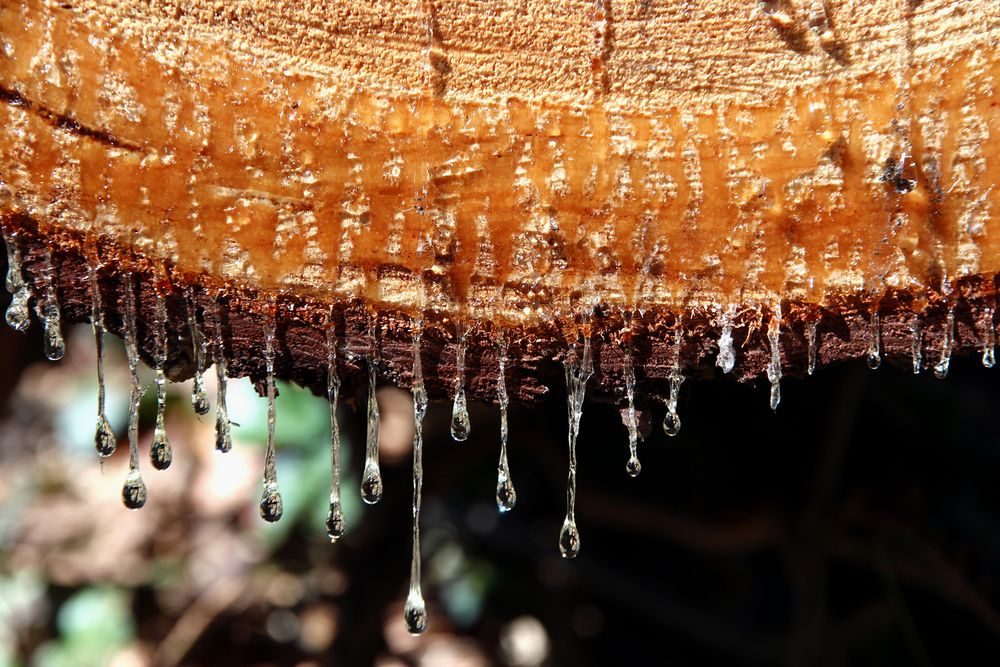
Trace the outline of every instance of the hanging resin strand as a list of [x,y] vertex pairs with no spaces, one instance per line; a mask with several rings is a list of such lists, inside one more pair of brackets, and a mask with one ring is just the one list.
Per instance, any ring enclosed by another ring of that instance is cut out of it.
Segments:
[[341,504],[340,483],[341,470],[340,437],[337,410],[340,382],[337,372],[337,364],[336,347],[337,339],[333,321],[328,324],[327,333],[328,368],[327,379],[327,393],[329,405],[331,430],[331,487],[329,511],[326,523],[327,533],[330,541],[334,542],[345,533],[345,520]]
[[773,411],[777,409],[780,402],[780,382],[782,375],[780,348],[781,305],[777,304],[770,320],[767,333],[771,354],[767,369],[767,377],[771,385],[770,394],[770,406]]
[[138,441],[138,414],[142,391],[138,374],[139,357],[138,353],[136,327],[136,315],[134,297],[134,289],[130,272],[126,271],[124,275],[124,310],[125,346],[130,375],[130,390],[128,428],[129,450],[129,468],[122,491],[123,502],[127,508],[135,510],[143,507],[147,498],[147,491],[139,470]]
[[881,338],[880,317],[878,311],[874,310],[870,313],[869,332],[869,343],[867,355],[867,364],[870,369],[875,370],[879,368],[881,364]]
[[915,315],[911,323],[911,353],[913,374],[917,375],[921,372],[922,364],[922,332],[919,317]]
[[166,302],[162,295],[156,294],[154,340],[156,348],[156,357],[155,382],[157,393],[157,405],[156,418],[153,439],[150,449],[150,460],[154,468],[158,470],[166,470],[172,462],[172,450],[167,437],[164,423],[166,399],[166,385],[165,366],[167,358],[167,334],[166,327],[167,317]]
[[265,458],[263,485],[263,492],[259,507],[261,516],[265,521],[276,522],[281,518],[283,511],[282,497],[279,491],[276,472],[275,433],[275,424],[276,418],[275,407],[274,350],[275,324],[273,314],[269,314],[264,325],[267,405],[267,419],[268,437]]
[[719,349],[716,364],[725,374],[731,372],[735,364],[735,358],[732,335],[733,321],[736,311],[736,306],[734,304],[729,306],[722,316],[720,321],[721,331],[719,342]]
[[423,476],[422,461],[422,424],[426,411],[428,400],[423,381],[420,351],[422,322],[416,320],[413,331],[413,374],[412,387],[414,418],[413,465],[413,498],[412,513],[413,519],[410,585],[404,608],[404,617],[408,632],[413,635],[422,634],[426,629],[428,620],[425,602],[421,590],[421,574],[420,529],[419,525]]
[[114,434],[106,415],[106,392],[104,372],[104,337],[105,329],[97,269],[94,265],[88,265],[88,276],[91,295],[91,313],[92,327],[95,340],[98,388],[97,403],[97,418],[94,443],[97,452],[102,459],[111,456],[116,448],[116,442]]
[[590,341],[589,336],[584,338],[581,360],[565,361],[565,374],[567,389],[569,460],[567,492],[567,512],[559,536],[559,546],[561,554],[565,559],[574,558],[578,555],[580,547],[580,535],[575,519],[576,480],[577,474],[576,445],[587,382],[593,373],[591,355]]
[[[626,471],[629,476],[636,477],[641,471],[641,464],[637,455],[637,445],[638,441],[637,422],[635,407],[635,387],[636,381],[633,363],[633,356],[630,341],[623,342],[624,372],[627,402],[626,423],[628,434],[629,456],[626,465]],[[720,337],[720,347],[723,341]],[[727,335],[723,332],[723,338]]]
[[992,306],[985,306],[983,317],[985,321],[985,328],[982,353],[982,365],[986,368],[993,368],[995,365],[995,338],[994,333],[993,310]]
[[195,367],[191,397],[193,409],[199,415],[206,415],[210,409],[205,388],[203,371],[205,362],[205,344],[204,337],[198,325],[197,318],[197,305],[193,286],[188,286],[185,291],[185,297],[187,312],[187,318],[192,344]]
[[465,371],[466,335],[464,329],[459,332],[459,338],[456,353],[456,365],[455,392],[450,429],[452,438],[458,442],[465,442],[470,435],[471,425],[468,413],[465,389]]
[[678,321],[674,334],[673,356],[671,370],[669,376],[669,395],[666,413],[663,424],[663,429],[666,435],[673,437],[679,434],[681,427],[681,421],[677,410],[680,387],[684,380],[680,365],[680,356],[683,339],[683,329],[680,321]]
[[817,328],[818,324],[815,320],[807,323],[807,375],[813,375],[815,371],[817,359]]
[[516,491],[510,474],[507,447],[508,441],[508,410],[509,400],[506,386],[505,375],[507,359],[507,340],[501,339],[498,348],[499,367],[497,385],[497,393],[500,412],[500,434],[501,446],[497,472],[496,501],[497,508],[500,513],[506,513],[512,510],[516,504]]
[[376,371],[376,335],[375,328],[377,323],[373,315],[371,321],[371,344],[368,360],[368,396],[366,446],[365,462],[362,476],[361,493],[362,500],[369,505],[379,502],[383,493],[383,486],[379,463],[379,445],[380,415],[376,395],[377,376]]
[[4,238],[7,247],[8,267],[6,278],[6,288],[13,297],[6,312],[6,321],[14,329],[20,332],[26,331],[30,324],[30,315],[29,304],[31,293],[21,273],[20,252],[15,240],[4,231]]
[[53,362],[59,360],[65,355],[65,342],[61,330],[61,318],[54,276],[51,251],[45,247],[43,254],[43,274],[44,290],[43,297],[36,304],[36,311],[43,324],[43,349],[46,357]]
[[227,390],[227,364],[225,355],[222,318],[220,299],[217,295],[213,301],[213,354],[217,380],[217,396],[215,434],[215,444],[216,450],[222,453],[230,452],[232,446],[226,394]]
[[955,309],[954,305],[950,305],[947,312],[940,356],[938,363],[934,367],[934,376],[938,379],[943,379],[947,377],[949,370],[954,341]]

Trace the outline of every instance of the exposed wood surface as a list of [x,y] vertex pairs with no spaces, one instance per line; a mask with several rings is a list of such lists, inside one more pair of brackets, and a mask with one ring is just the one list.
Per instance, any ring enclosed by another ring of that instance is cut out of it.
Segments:
[[[428,339],[428,355],[447,358],[457,319],[477,334],[489,361],[497,335],[511,338],[521,400],[540,396],[545,369],[585,332],[607,341],[632,340],[643,381],[667,377],[672,357],[668,332],[683,326],[687,372],[713,363],[722,312],[736,308],[739,377],[761,374],[769,354],[762,332],[781,304],[783,363],[789,373],[802,369],[806,324],[821,316],[821,361],[862,355],[868,346],[870,313],[878,311],[889,356],[908,356],[913,318],[924,321],[928,350],[937,349],[949,305],[960,315],[956,348],[978,346],[991,326],[995,274],[1000,273],[1000,113],[996,91],[1000,4],[985,0],[764,1],[707,0],[430,2],[63,2],[0,0],[0,206],[28,249],[38,238],[58,245],[69,320],[88,319],[80,259],[99,262],[110,277],[138,252],[142,269],[238,295],[229,310],[248,322],[278,301],[306,304],[302,311],[278,310],[292,333],[297,320],[310,321],[317,333],[327,313],[375,308],[387,328],[383,356],[405,384],[410,348],[390,333],[420,315],[441,333]],[[284,373],[315,385],[312,333],[288,347]],[[620,384],[620,344],[607,348],[597,383],[611,394]],[[253,348],[253,334],[235,325],[231,336]],[[99,236],[102,256],[81,252]],[[349,347],[352,327],[365,327],[341,316]],[[234,372],[256,372],[252,354]],[[431,377],[439,396],[449,380]],[[473,394],[490,397],[485,379]]]

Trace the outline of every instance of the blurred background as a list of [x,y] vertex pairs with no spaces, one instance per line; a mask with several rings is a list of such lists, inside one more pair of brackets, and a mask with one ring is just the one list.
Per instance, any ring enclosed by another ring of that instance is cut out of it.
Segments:
[[[224,456],[213,451],[213,415],[198,419],[189,405],[190,384],[171,385],[166,415],[174,465],[159,473],[147,463],[156,399],[148,389],[141,414],[141,466],[150,497],[142,511],[127,511],[119,498],[127,466],[127,441],[120,436],[117,453],[101,465],[93,447],[96,400],[95,355],[90,327],[67,327],[67,355],[59,364],[44,361],[37,322],[27,335],[0,331],[0,667],[65,667],[167,665],[372,665],[590,665],[655,662],[676,665],[994,665],[1000,648],[1000,374],[981,368],[977,357],[956,358],[946,381],[888,366],[870,372],[862,362],[836,365],[808,380],[784,380],[780,409],[771,414],[766,386],[739,386],[729,378],[684,382],[679,412],[684,426],[676,439],[663,435],[658,405],[650,438],[640,444],[641,476],[626,476],[627,431],[613,406],[589,401],[584,410],[579,445],[578,519],[583,549],[574,562],[561,559],[556,542],[565,509],[567,419],[564,389],[554,374],[551,396],[536,408],[511,406],[509,453],[519,503],[509,515],[497,515],[494,502],[499,437],[498,408],[473,403],[470,441],[458,445],[449,437],[450,404],[432,403],[425,423],[424,590],[430,613],[430,629],[419,639],[406,634],[401,615],[409,575],[412,417],[409,393],[382,388],[384,499],[374,508],[361,505],[357,492],[364,441],[364,396],[341,410],[347,535],[331,545],[323,528],[329,495],[329,417],[325,400],[283,383],[277,403],[278,474],[286,512],[279,524],[266,525],[258,515],[267,409],[246,380],[231,382],[229,396],[235,448]],[[125,435],[128,378],[120,341],[109,335],[106,362],[109,417],[118,435]],[[205,376],[214,407],[214,372]]]

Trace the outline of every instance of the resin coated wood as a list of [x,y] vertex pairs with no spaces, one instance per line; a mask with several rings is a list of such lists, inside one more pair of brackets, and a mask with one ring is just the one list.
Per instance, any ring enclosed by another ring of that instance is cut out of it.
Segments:
[[[152,272],[163,259],[175,277],[340,304],[356,298],[402,317],[428,313],[531,332],[594,310],[679,316],[717,337],[715,318],[736,305],[750,336],[784,302],[786,320],[823,308],[845,318],[846,309],[901,311],[900,325],[932,304],[994,298],[993,277],[1000,270],[998,58],[1000,6],[991,0],[725,0],[368,2],[143,1],[63,2],[0,0],[0,204],[13,220],[31,221],[41,235],[81,247],[99,234],[107,258],[124,262],[138,251]],[[838,356],[850,356],[865,345],[855,340]],[[849,339],[866,328],[847,325]]]

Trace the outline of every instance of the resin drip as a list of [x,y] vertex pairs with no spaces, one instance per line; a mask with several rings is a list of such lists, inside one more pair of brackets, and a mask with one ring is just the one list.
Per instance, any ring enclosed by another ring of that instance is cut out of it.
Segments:
[[575,519],[576,475],[577,477],[576,444],[582,412],[587,382],[593,373],[590,341],[589,336],[584,338],[582,354],[580,360],[565,361],[565,374],[567,390],[569,460],[567,492],[567,512],[559,536],[559,546],[561,554],[564,558],[574,558],[578,555],[580,547],[580,535]]
[[465,389],[465,366],[466,344],[465,332],[461,331],[459,338],[456,354],[455,392],[450,429],[452,438],[458,442],[464,442],[469,436],[471,428],[470,419],[468,413]]
[[147,497],[147,491],[139,470],[138,458],[138,425],[139,407],[142,394],[142,390],[138,374],[139,357],[137,345],[136,324],[136,315],[134,299],[134,286],[129,272],[124,272],[124,310],[125,346],[130,375],[130,392],[128,426],[129,452],[129,468],[122,492],[123,501],[126,507],[133,510],[141,508],[145,504]]
[[867,354],[867,364],[870,369],[874,370],[879,368],[881,364],[881,331],[879,313],[873,310],[870,315],[869,330],[869,344]]
[[413,463],[413,501],[412,508],[413,522],[410,585],[404,608],[404,617],[408,632],[414,635],[423,633],[427,626],[427,614],[425,602],[421,590],[421,574],[420,529],[419,525],[423,476],[422,459],[423,440],[422,435],[422,424],[426,412],[428,400],[423,380],[420,351],[421,345],[422,323],[418,321],[413,324],[413,364],[412,387],[414,418]]
[[275,432],[275,424],[276,418],[275,407],[274,350],[275,324],[273,312],[266,320],[264,326],[267,405],[267,423],[268,437],[265,458],[263,482],[263,492],[260,504],[260,514],[265,521],[276,522],[281,518],[283,511],[282,499],[278,486],[276,471]]
[[381,499],[383,492],[383,486],[379,463],[379,445],[380,415],[376,395],[377,374],[375,357],[376,349],[375,323],[373,318],[371,334],[371,346],[367,363],[368,377],[368,395],[366,445],[365,460],[362,477],[361,490],[361,496],[363,501],[368,504],[375,504]]
[[164,422],[166,399],[166,385],[165,366],[167,358],[167,332],[166,327],[167,319],[166,302],[162,295],[157,294],[155,308],[154,342],[156,349],[156,358],[155,381],[157,393],[157,405],[156,420],[153,439],[150,450],[150,457],[153,467],[158,470],[164,470],[169,467],[172,461],[172,451],[166,434]]
[[336,349],[337,339],[334,325],[331,320],[326,331],[327,340],[328,363],[327,372],[327,394],[330,414],[331,434],[331,484],[330,503],[326,526],[329,539],[334,542],[345,533],[345,520],[341,504],[340,483],[341,470],[340,435],[337,411],[340,383],[337,371],[337,358]]
[[[734,303],[728,307],[726,311],[722,314],[720,321],[721,332],[719,340],[719,350],[716,362],[716,366],[720,368],[724,374],[731,372],[735,364],[735,357],[732,334],[733,322],[736,311],[736,307]],[[627,362],[631,367],[631,358]]]
[[12,328],[20,332],[26,331],[30,324],[30,315],[29,304],[31,293],[21,273],[20,258],[20,251],[13,237],[9,236],[4,231],[4,238],[7,247],[8,267],[6,278],[6,288],[13,297],[6,312],[6,320]]
[[982,365],[987,368],[993,368],[995,365],[995,340],[993,316],[993,307],[987,306],[984,310],[983,318],[985,323],[985,329],[983,338],[982,361]]
[[954,340],[955,316],[954,307],[952,304],[948,309],[944,327],[942,344],[940,356],[938,363],[934,367],[934,376],[938,379],[943,379],[947,377],[949,370]]
[[43,324],[43,348],[45,356],[50,360],[55,361],[59,360],[65,355],[65,342],[61,330],[61,322],[60,309],[56,292],[56,281],[54,277],[54,268],[52,262],[51,251],[46,247],[43,253],[43,296],[36,304],[36,311]]
[[915,315],[911,323],[911,348],[912,366],[913,374],[916,375],[920,373],[922,366],[922,332],[919,317]]
[[221,307],[219,299],[216,297],[213,303],[213,353],[217,379],[217,395],[215,437],[215,446],[218,451],[224,453],[230,451],[232,446],[226,394],[227,390],[227,365],[225,355]]
[[510,512],[516,504],[516,491],[510,474],[507,449],[508,439],[508,409],[509,401],[505,379],[505,374],[507,359],[507,346],[505,340],[501,340],[498,346],[499,367],[497,385],[497,394],[500,413],[500,436],[501,446],[497,472],[496,501],[497,508],[500,513]]
[[807,337],[807,374],[812,375],[815,371],[817,360],[817,331],[818,323],[815,321],[809,321],[806,329]]
[[782,375],[780,344],[781,309],[779,303],[775,308],[769,323],[767,335],[770,347],[770,358],[767,368],[767,377],[770,383],[770,406],[772,410],[776,410],[780,402],[780,382]]
[[673,335],[674,337],[673,353],[669,377],[670,389],[667,405],[667,410],[663,424],[664,433],[672,437],[678,435],[681,428],[681,422],[677,409],[680,388],[684,380],[680,364],[680,356],[683,339],[683,330],[679,321]]
[[116,442],[114,434],[106,415],[106,390],[104,372],[104,339],[105,329],[103,311],[96,267],[90,265],[88,269],[88,276],[91,295],[91,316],[92,326],[95,342],[98,390],[97,401],[97,418],[94,443],[97,452],[102,459],[111,456],[116,448]]
[[197,303],[195,299],[193,287],[188,286],[185,291],[185,297],[187,312],[187,320],[192,343],[192,348],[195,366],[191,398],[192,405],[197,415],[206,415],[210,409],[205,388],[203,372],[205,361],[205,341],[197,321]]
[[[624,369],[627,403],[625,420],[628,433],[629,457],[626,464],[626,473],[635,478],[641,471],[641,464],[637,455],[637,445],[638,441],[637,422],[635,407],[635,387],[636,381],[632,355],[631,342],[625,342],[623,346]],[[720,350],[723,341],[720,337]],[[731,344],[731,334],[729,339]]]

